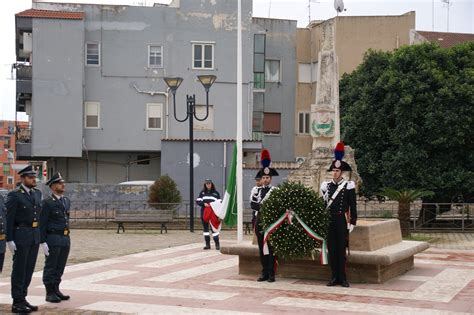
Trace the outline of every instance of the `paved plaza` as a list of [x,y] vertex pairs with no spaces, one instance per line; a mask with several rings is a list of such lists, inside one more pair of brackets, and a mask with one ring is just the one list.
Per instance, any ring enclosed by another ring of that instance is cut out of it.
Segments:
[[[203,251],[200,232],[192,233],[184,231],[175,231],[162,235],[152,232],[132,231],[118,235],[109,230],[75,230],[72,235],[74,244],[69,265],[66,269],[62,290],[72,296],[72,300],[53,305],[44,301],[44,288],[41,282],[41,272],[43,257],[38,258],[37,271],[30,286],[29,299],[31,303],[40,305],[41,314],[105,314],[120,313],[179,314],[271,314],[279,313],[298,314],[355,314],[359,313],[398,314],[474,314],[474,243],[472,234],[424,234],[434,240],[432,248],[415,256],[415,268],[404,275],[383,284],[352,284],[352,288],[326,287],[325,282],[277,278],[275,283],[257,283],[253,277],[237,275],[238,258],[220,254],[217,250]],[[5,271],[0,281],[0,312],[5,313],[9,310],[11,301],[9,279],[11,256],[7,254]],[[223,232],[223,242],[229,242],[235,239],[235,232]],[[442,247],[459,246],[463,249],[447,249]]]

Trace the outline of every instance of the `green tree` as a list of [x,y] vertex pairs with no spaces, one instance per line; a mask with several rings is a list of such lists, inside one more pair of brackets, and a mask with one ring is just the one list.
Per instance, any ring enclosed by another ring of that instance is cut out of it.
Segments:
[[418,199],[425,197],[429,197],[433,196],[433,192],[429,191],[417,190],[396,190],[392,188],[385,188],[378,194],[386,197],[390,199],[398,202],[398,218],[400,222],[401,232],[403,237],[407,237],[410,236],[410,204]]
[[153,207],[157,209],[175,209],[182,200],[181,196],[176,184],[172,178],[167,175],[163,175],[158,179],[150,186],[149,191],[148,203]]
[[447,49],[431,44],[414,45],[403,47],[393,52],[367,51],[362,64],[352,73],[344,75],[340,83],[341,123],[343,141],[355,149],[358,170],[363,180],[362,194],[369,197],[375,195],[383,187],[391,187],[396,190],[427,189],[435,193],[431,198],[424,197],[424,201],[437,202],[449,202],[460,196],[466,202],[473,201],[474,197],[474,41]]

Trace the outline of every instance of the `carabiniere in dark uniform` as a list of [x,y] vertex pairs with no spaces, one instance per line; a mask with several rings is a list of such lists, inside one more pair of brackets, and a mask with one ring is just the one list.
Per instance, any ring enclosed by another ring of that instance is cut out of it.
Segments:
[[[47,242],[49,253],[46,257],[42,280],[46,289],[46,301],[54,303],[58,303],[62,300],[67,300],[71,297],[62,294],[59,288],[62,276],[64,272],[71,246],[69,225],[70,201],[67,197],[55,194],[54,189],[52,194],[43,200],[42,210],[40,219],[41,225],[41,243]],[[55,183],[63,183],[64,181],[60,173],[56,173],[46,184],[51,187]]]
[[13,255],[13,262],[11,278],[11,292],[13,300],[12,312],[27,313],[38,310],[38,307],[30,304],[26,301],[27,292],[30,284],[36,263],[40,240],[39,220],[41,208],[42,193],[34,187],[35,184],[27,188],[24,183],[26,176],[30,182],[36,180],[36,173],[30,164],[18,173],[22,176],[23,183],[18,187],[7,195],[6,204],[7,232],[6,234],[7,244]]
[[349,287],[349,282],[347,281],[346,268],[346,248],[348,249],[349,234],[357,223],[357,211],[355,187],[355,182],[344,180],[341,173],[352,171],[351,167],[345,162],[341,160],[344,155],[344,147],[343,143],[339,143],[336,147],[335,154],[336,157],[330,166],[329,171],[339,170],[340,177],[327,182],[323,182],[320,189],[327,206],[331,218],[327,238],[328,244],[329,260],[331,268],[332,277],[327,286],[332,286],[340,284],[344,287]]

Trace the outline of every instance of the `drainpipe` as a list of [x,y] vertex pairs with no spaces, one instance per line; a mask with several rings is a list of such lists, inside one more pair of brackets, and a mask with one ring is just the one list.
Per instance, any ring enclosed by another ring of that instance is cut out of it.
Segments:
[[226,176],[227,160],[227,156],[226,152],[227,144],[228,143],[224,142],[223,151],[223,173],[222,177],[223,181],[223,188],[222,190],[223,194],[225,193],[226,189]]
[[165,135],[165,139],[168,139],[169,137],[169,93],[170,89],[168,87],[165,93],[166,103],[165,108],[166,106],[166,112],[165,117],[166,115]]

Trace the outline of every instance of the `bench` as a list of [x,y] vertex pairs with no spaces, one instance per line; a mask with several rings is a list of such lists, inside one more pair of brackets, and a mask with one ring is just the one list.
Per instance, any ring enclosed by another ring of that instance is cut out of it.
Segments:
[[124,223],[142,223],[144,228],[146,223],[160,223],[160,234],[162,234],[163,230],[167,233],[167,224],[173,220],[174,210],[116,210],[115,218],[109,222],[117,223],[117,234],[121,233],[120,232],[120,228],[125,233]]

